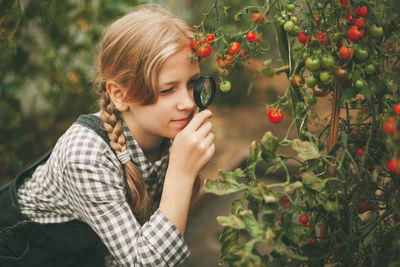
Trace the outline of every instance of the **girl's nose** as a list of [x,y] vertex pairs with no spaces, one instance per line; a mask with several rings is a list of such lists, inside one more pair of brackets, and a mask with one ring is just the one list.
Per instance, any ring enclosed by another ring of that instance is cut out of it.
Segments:
[[193,96],[193,90],[189,90],[189,89],[185,87],[186,88],[182,88],[181,93],[179,96],[178,104],[177,106],[178,110],[191,110],[194,108],[195,104]]

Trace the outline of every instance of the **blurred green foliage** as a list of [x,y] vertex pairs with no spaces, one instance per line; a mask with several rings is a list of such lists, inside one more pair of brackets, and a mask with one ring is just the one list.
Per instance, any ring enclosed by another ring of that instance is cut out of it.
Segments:
[[130,11],[132,7],[143,2],[128,0],[109,1],[101,0],[63,1],[51,0],[33,1],[11,0],[1,0],[0,5],[0,121],[1,125],[0,136],[0,184],[11,178],[25,165],[32,162],[54,144],[56,140],[80,113],[94,112],[95,108],[95,100],[92,88],[92,80],[96,70],[95,63],[96,50],[103,30],[112,20]]

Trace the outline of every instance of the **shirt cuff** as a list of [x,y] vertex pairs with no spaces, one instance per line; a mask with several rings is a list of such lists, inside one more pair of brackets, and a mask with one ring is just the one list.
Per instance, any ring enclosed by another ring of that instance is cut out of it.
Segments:
[[188,257],[190,253],[186,244],[184,238],[174,224],[167,219],[161,212],[162,211],[157,210],[150,218],[148,222],[143,225],[142,229],[143,235],[147,237],[148,242],[161,254],[165,262],[170,266],[175,266],[181,263]]

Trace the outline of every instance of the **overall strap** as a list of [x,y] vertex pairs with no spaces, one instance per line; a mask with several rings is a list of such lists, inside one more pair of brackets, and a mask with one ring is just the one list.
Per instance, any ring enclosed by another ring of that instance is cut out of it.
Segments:
[[93,130],[109,145],[109,139],[107,133],[104,128],[103,123],[101,118],[93,114],[88,114],[86,115],[80,115],[78,119],[74,122],[76,123]]
[[[78,119],[74,122],[81,125],[93,130],[109,145],[109,139],[107,133],[103,127],[101,118],[93,114],[86,115],[80,115]],[[31,165],[17,174],[16,178],[17,180],[17,185],[22,184],[25,179],[33,173],[38,166],[43,164],[47,161],[53,151],[53,147],[49,151],[44,154],[41,158]]]

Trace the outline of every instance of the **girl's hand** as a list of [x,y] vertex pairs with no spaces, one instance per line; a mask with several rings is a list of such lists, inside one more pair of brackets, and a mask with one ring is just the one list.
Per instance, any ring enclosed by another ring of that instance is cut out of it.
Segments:
[[169,166],[167,172],[172,175],[167,175],[174,179],[184,179],[187,181],[194,182],[194,180],[199,171],[210,161],[215,152],[214,137],[213,133],[211,133],[212,126],[211,122],[207,121],[212,115],[211,111],[206,110],[195,114],[187,126],[180,132],[176,136],[171,147],[170,153]]

